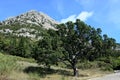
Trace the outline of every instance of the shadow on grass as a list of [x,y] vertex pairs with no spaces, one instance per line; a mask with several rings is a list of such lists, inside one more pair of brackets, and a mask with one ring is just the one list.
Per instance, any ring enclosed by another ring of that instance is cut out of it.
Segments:
[[25,74],[26,73],[33,73],[37,74],[41,77],[45,77],[46,75],[55,74],[55,73],[66,76],[72,76],[72,73],[69,71],[58,69],[56,70],[47,68],[39,67],[35,67],[31,66],[24,69]]

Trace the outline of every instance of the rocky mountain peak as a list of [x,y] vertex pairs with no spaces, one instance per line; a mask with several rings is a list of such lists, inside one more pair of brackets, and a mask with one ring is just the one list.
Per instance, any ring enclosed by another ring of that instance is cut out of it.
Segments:
[[44,27],[42,28],[51,29],[49,28],[54,29],[55,29],[55,25],[58,24],[59,24],[59,23],[44,13],[33,10],[29,11],[20,15],[10,18],[9,18],[6,20],[2,22],[6,25],[16,23],[25,24],[29,23],[30,24],[34,24],[40,26]]
[[9,35],[13,36],[17,36],[17,37],[21,36],[26,37],[37,40],[42,39],[43,34],[46,34],[48,29],[51,29],[56,30],[56,25],[59,24],[59,23],[44,13],[43,12],[39,12],[34,10],[30,10],[32,11],[29,11],[14,17],[10,17],[7,19],[1,22],[0,23],[0,34],[4,34],[6,36],[11,36]]

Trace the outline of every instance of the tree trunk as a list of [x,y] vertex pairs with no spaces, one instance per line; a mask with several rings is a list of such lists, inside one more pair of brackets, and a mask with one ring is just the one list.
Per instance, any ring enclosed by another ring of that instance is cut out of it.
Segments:
[[75,66],[73,69],[73,75],[76,77],[78,77],[78,73],[79,75],[78,70]]
[[72,75],[76,76],[77,75],[76,70],[76,68],[73,68],[73,70],[74,74]]
[[74,58],[72,63],[71,63],[73,71],[73,76],[76,76],[77,78],[78,74],[78,69],[76,67],[76,62]]

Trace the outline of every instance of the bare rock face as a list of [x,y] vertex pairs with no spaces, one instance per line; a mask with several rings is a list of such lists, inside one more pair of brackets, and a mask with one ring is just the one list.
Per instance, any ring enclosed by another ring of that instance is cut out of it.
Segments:
[[48,29],[55,29],[56,24],[60,24],[59,23],[47,15],[41,12],[38,12],[34,10],[30,10],[32,11],[29,11],[18,16],[9,18],[6,20],[2,22],[6,25],[7,25],[15,23],[25,24],[29,23],[30,24],[34,24],[39,26],[43,26],[43,28]]

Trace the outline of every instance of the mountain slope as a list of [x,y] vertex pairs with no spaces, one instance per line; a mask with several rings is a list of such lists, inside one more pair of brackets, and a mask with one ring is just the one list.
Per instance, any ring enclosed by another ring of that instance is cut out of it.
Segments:
[[54,29],[56,23],[57,24],[59,23],[57,22],[53,19],[47,15],[41,12],[37,12],[37,11],[32,10],[30,11],[29,11],[18,16],[11,18],[6,19],[8,20],[3,21],[3,24],[8,25],[9,24],[18,23],[16,22],[23,24],[29,23],[31,24],[40,25],[38,26],[42,25],[44,28],[49,29],[49,28]]
[[39,35],[45,32],[46,30],[51,29],[56,30],[56,28],[55,28],[58,23],[59,25],[59,23],[47,15],[41,12],[38,12],[34,10],[30,10],[32,11],[29,11],[20,15],[13,17],[9,18],[6,20],[1,22],[0,25],[0,33],[5,34],[10,34],[18,36],[22,36],[27,37],[34,38],[38,37],[36,38],[41,38],[36,36]]

